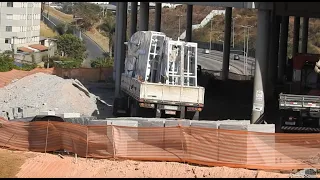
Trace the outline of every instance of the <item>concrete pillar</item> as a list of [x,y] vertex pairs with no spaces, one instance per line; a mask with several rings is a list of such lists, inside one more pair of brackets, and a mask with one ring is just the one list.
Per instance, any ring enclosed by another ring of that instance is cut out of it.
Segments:
[[148,30],[149,20],[149,2],[140,2],[139,17],[139,31],[146,31]]
[[192,38],[192,19],[193,9],[193,5],[187,5],[187,13],[186,20],[187,24],[186,29],[186,39],[184,39],[188,42],[191,42]]
[[284,80],[284,74],[286,66],[287,56],[287,52],[288,36],[288,32],[289,16],[283,16],[282,19],[281,24],[280,41],[279,49],[278,66],[278,80],[279,82],[283,82]]
[[299,51],[299,41],[300,25],[300,17],[295,17],[294,20],[293,38],[293,42],[292,57],[294,57]]
[[161,30],[161,12],[162,10],[161,3],[156,3],[155,10],[155,31],[156,31],[160,32]]
[[280,24],[281,20],[280,16],[278,16],[274,13],[273,12],[272,17],[271,26],[269,36],[269,44],[268,69],[268,83],[269,81],[268,90],[268,99],[273,97],[274,94],[273,94],[275,87],[275,86],[277,79],[278,60],[279,44]]
[[256,63],[254,79],[253,103],[252,114],[251,123],[255,123],[258,118],[264,113],[265,103],[264,97],[264,93],[266,82],[267,70],[268,38],[269,38],[268,33],[270,23],[269,20],[270,16],[270,12],[269,10],[265,10],[259,9],[258,12],[257,35],[258,34],[256,42]]
[[124,42],[125,42],[126,31],[127,27],[126,28],[127,22],[127,2],[118,2],[117,5],[116,20],[117,18],[116,27],[116,45],[115,64],[115,97],[119,97],[120,93],[120,88],[121,76],[122,70],[123,72],[125,53],[125,46]]
[[137,30],[137,10],[138,2],[131,2],[131,25],[130,34],[130,38]]
[[301,49],[301,53],[307,53],[308,41],[308,31],[309,23],[309,19],[308,17],[304,17],[303,20],[302,35]]
[[225,13],[225,28],[224,32],[223,57],[222,72],[221,76],[223,81],[228,80],[229,70],[230,51],[231,31],[232,13],[232,9],[231,7],[227,7]]

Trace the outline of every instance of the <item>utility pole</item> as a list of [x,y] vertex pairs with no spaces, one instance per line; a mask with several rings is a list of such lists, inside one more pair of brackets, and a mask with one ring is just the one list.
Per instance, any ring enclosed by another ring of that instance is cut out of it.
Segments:
[[211,18],[211,22],[210,35],[210,41],[209,48],[210,52],[211,50],[212,46],[211,48],[212,44],[212,23],[213,25],[212,20]]

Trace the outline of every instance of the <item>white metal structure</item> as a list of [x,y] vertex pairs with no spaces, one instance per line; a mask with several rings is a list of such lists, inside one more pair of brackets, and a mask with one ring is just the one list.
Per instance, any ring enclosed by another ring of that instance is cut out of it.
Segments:
[[[114,113],[116,114],[121,107],[126,112],[133,116],[137,116],[137,109],[141,108],[148,109],[156,109],[157,114],[156,117],[160,117],[162,110],[167,114],[176,115],[176,112],[180,112],[180,118],[184,118],[186,110],[196,112],[192,119],[197,119],[203,107],[205,88],[197,86],[197,43],[179,41],[175,41],[167,37],[162,32],[148,31],[139,31],[132,35],[129,42],[127,43],[128,49],[125,65],[125,71],[121,77],[121,89],[124,94],[121,101],[124,106],[115,107]],[[117,101],[115,104],[118,105]]]

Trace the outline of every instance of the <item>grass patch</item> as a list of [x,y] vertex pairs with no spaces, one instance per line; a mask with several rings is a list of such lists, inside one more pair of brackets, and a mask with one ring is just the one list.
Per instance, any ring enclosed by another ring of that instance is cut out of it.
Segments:
[[40,24],[40,36],[42,36],[52,38],[58,35],[58,34],[51,29],[45,24],[41,21]]
[[98,32],[96,28],[92,28],[90,31],[86,31],[85,34],[98,44],[105,52],[109,52],[109,38],[104,36],[100,33]]
[[30,155],[26,155],[24,152],[7,150],[5,149],[0,149],[0,178],[14,178],[18,172],[19,172],[20,168],[27,158],[30,158]]

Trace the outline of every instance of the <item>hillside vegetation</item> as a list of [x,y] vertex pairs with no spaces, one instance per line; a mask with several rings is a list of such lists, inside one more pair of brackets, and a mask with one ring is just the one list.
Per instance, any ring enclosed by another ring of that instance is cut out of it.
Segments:
[[[234,8],[232,14],[234,19],[235,25],[235,46],[243,46],[244,36],[244,28],[240,25],[250,25],[255,27],[250,29],[249,46],[250,49],[256,47],[255,43],[257,35],[257,11],[250,9],[238,9]],[[181,23],[181,34],[186,28],[186,5],[182,5],[184,6],[179,6],[175,9],[171,9],[167,8],[162,9],[162,15],[161,30],[169,36],[173,38],[177,38],[179,30],[179,16],[177,15],[182,15],[180,23]],[[309,23],[309,34],[308,53],[320,53],[320,20],[312,18],[310,18]],[[213,26],[212,35],[212,41],[214,42],[219,43],[219,40],[223,40],[224,34],[224,15],[218,15],[213,18],[212,22]],[[224,9],[216,7],[194,6],[193,9],[193,24],[198,24],[213,10]],[[193,31],[192,38],[193,41],[210,42],[210,22],[204,27]],[[290,17],[289,26],[288,49],[288,56],[291,56],[293,35],[293,17]],[[154,31],[154,10],[150,10],[149,17],[149,29]],[[128,27],[130,27],[130,14],[128,14]],[[302,26],[302,18],[301,20],[301,28]],[[301,38],[301,32],[300,34],[300,40]]]

